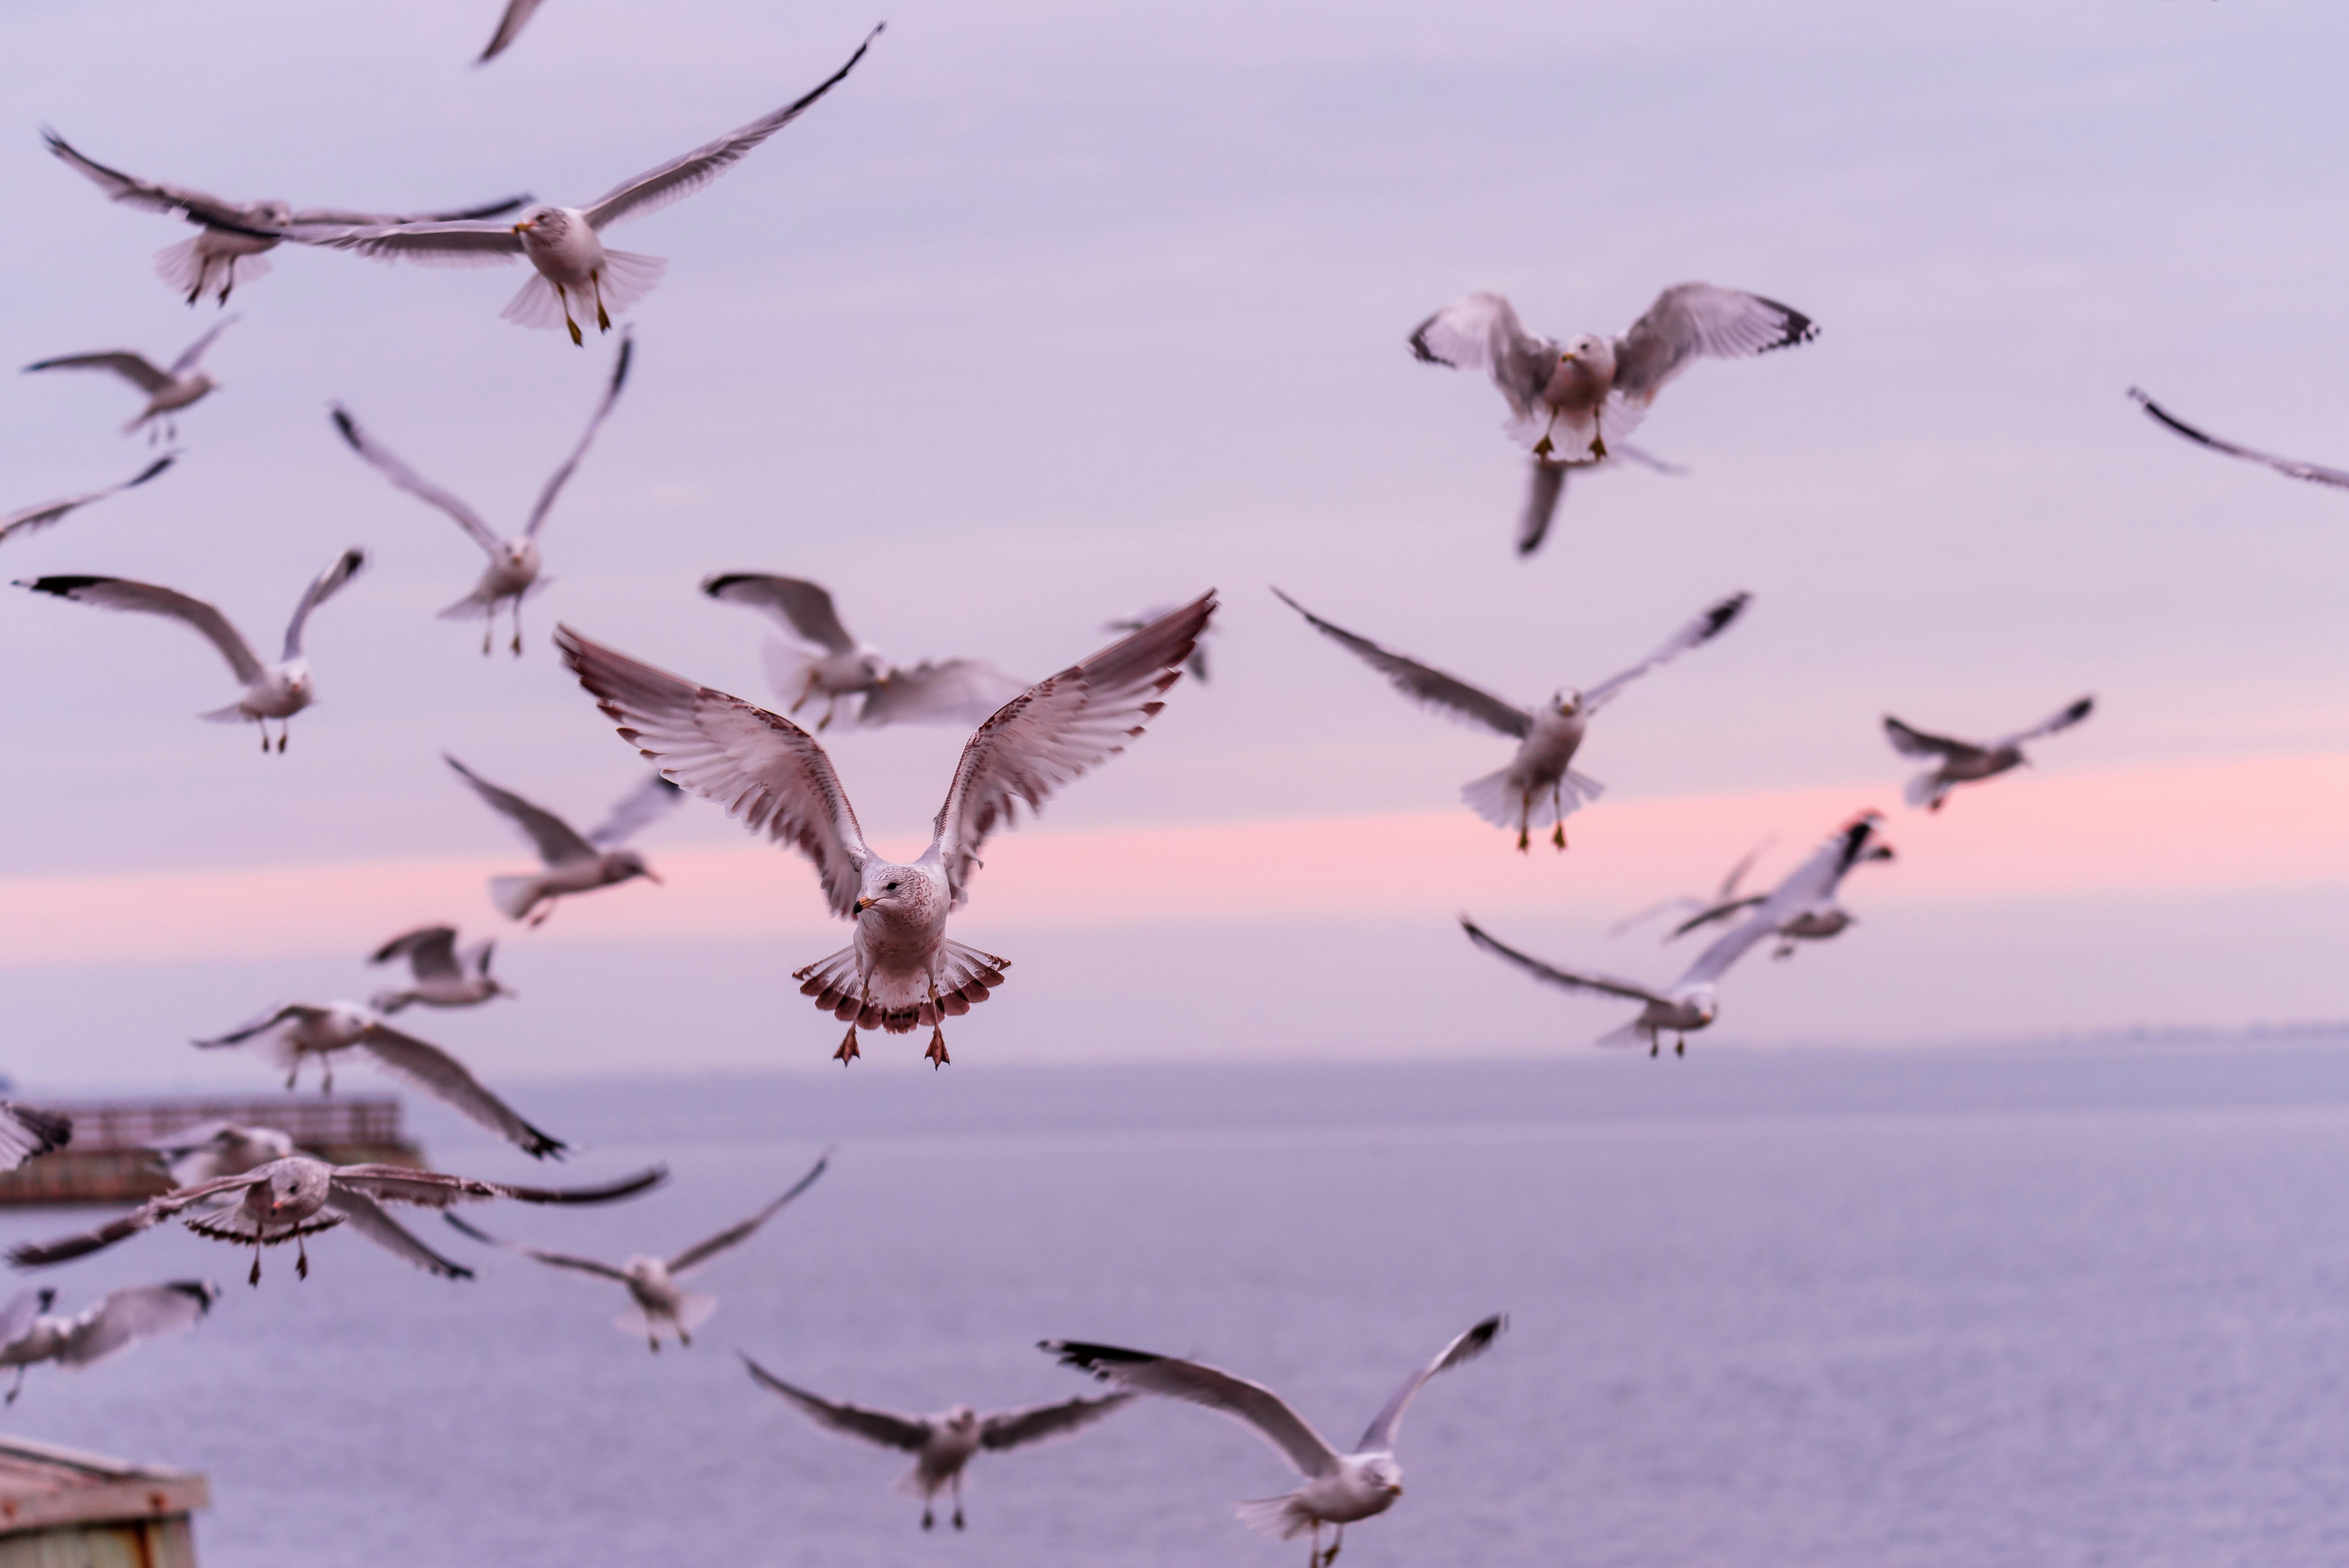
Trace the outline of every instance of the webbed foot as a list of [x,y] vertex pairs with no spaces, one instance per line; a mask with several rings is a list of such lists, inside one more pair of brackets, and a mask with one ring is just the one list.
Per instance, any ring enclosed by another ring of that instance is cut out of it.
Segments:
[[950,1060],[941,1029],[934,1026],[933,1038],[925,1053],[926,1058],[933,1062],[934,1069],[949,1064]]
[[833,1059],[840,1061],[843,1066],[861,1055],[857,1042],[857,1028],[852,1022],[843,1040],[833,1055]]

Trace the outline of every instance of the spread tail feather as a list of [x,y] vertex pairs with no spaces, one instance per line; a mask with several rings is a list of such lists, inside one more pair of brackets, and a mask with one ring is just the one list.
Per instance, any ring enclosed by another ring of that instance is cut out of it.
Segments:
[[1645,1047],[1654,1044],[1654,1034],[1638,1017],[1599,1037],[1593,1044],[1610,1047]]
[[1906,784],[1904,793],[1907,803],[1912,807],[1929,807],[1947,790],[1937,771],[1929,771],[1914,777]]
[[1270,1498],[1242,1501],[1235,1504],[1235,1514],[1247,1528],[1277,1540],[1287,1541],[1311,1531],[1315,1522],[1313,1516],[1302,1508],[1297,1493]]
[[606,313],[615,315],[641,300],[652,291],[665,272],[667,263],[664,259],[640,253],[606,250],[605,265],[595,289]]
[[559,329],[564,325],[565,313],[564,301],[554,285],[542,274],[533,270],[533,274],[501,314],[502,319],[525,328]]
[[510,918],[519,920],[524,918],[542,898],[541,879],[533,875],[503,875],[492,877],[489,885],[490,896],[496,906]]
[[227,707],[199,715],[199,718],[204,721],[218,723],[252,722],[254,717],[245,712],[240,704],[233,704]]
[[802,994],[842,1022],[854,1022],[858,1027],[900,1033],[937,1023],[940,1015],[960,1016],[1003,984],[1009,961],[946,939],[936,965],[938,1002],[933,1008],[926,984],[917,980],[910,990],[905,981],[874,976],[869,992],[860,988],[857,957],[854,946],[840,950],[795,972]]
[[1467,783],[1462,790],[1463,799],[1478,816],[1495,826],[1514,830],[1522,825],[1529,830],[1544,829],[1601,796],[1605,788],[1599,781],[1568,769],[1556,789],[1541,789],[1526,797],[1509,782],[1507,768]]
[[940,1488],[926,1476],[923,1467],[918,1462],[893,1483],[893,1490],[899,1495],[926,1503]]
[[618,1314],[613,1321],[616,1326],[636,1337],[656,1337],[664,1328],[673,1332],[680,1327],[687,1336],[697,1330],[713,1315],[719,1305],[715,1297],[703,1295],[685,1294],[675,1319],[666,1316],[656,1319],[633,1304]]
[[257,254],[208,257],[201,253],[202,235],[158,252],[155,261],[157,273],[191,305],[207,292],[214,293],[224,304],[227,294],[237,286],[254,281],[272,271],[272,263]]

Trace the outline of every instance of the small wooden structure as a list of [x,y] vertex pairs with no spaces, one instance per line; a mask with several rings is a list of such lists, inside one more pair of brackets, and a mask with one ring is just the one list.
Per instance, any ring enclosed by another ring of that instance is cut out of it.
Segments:
[[0,1172],[0,1205],[54,1205],[140,1202],[169,1190],[170,1183],[149,1145],[185,1128],[216,1119],[284,1130],[304,1151],[337,1163],[378,1162],[421,1167],[422,1154],[402,1133],[399,1101],[392,1096],[291,1096],[259,1099],[199,1099],[70,1103],[42,1101],[37,1108],[68,1116],[74,1126],[68,1146],[38,1157],[14,1171]]
[[196,1568],[191,1512],[209,1504],[208,1483],[202,1474],[148,1468],[12,1437],[0,1437],[0,1568]]

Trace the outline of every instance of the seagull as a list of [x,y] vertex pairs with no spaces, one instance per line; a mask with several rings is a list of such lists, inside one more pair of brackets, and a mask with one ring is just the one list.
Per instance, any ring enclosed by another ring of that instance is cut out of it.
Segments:
[[1601,795],[1603,785],[1570,768],[1590,717],[1616,696],[1630,681],[1712,640],[1737,619],[1751,597],[1742,591],[1719,601],[1630,668],[1587,690],[1561,689],[1539,710],[1526,710],[1433,667],[1397,654],[1315,616],[1276,587],[1273,593],[1318,629],[1384,675],[1398,692],[1449,717],[1479,724],[1521,743],[1509,766],[1464,786],[1463,798],[1480,817],[1498,827],[1516,826],[1518,851],[1528,851],[1531,830],[1548,824],[1556,849],[1567,849],[1563,817]]
[[2220,452],[2260,463],[2287,476],[2323,484],[2349,488],[2349,471],[2276,456],[2214,437],[2174,417],[2141,390],[2133,387],[2127,392],[2151,418],[2186,438]]
[[1940,758],[1935,767],[1911,779],[1904,790],[1908,803],[1937,811],[1941,810],[1951,790],[1958,784],[1987,779],[2029,762],[2020,748],[2023,742],[2061,732],[2084,720],[2093,712],[2094,696],[2083,696],[2051,717],[2026,729],[1984,743],[1969,742],[1920,731],[1888,714],[1884,720],[1887,736],[1894,748],[1904,756]]
[[713,599],[768,613],[796,636],[822,651],[814,654],[772,643],[768,645],[768,675],[779,693],[792,702],[787,713],[796,715],[812,697],[823,696],[826,709],[814,728],[822,734],[838,715],[843,699],[852,699],[850,723],[874,727],[894,722],[978,724],[1023,691],[1029,684],[978,659],[958,658],[900,667],[846,632],[827,589],[806,580],[761,573],[722,573],[705,579],[701,590]]
[[1596,1041],[1600,1046],[1637,1045],[1644,1037],[1651,1057],[1659,1055],[1661,1032],[1676,1034],[1675,1056],[1685,1055],[1685,1035],[1707,1026],[1718,1016],[1716,984],[1733,965],[1761,940],[1777,933],[1800,913],[1830,902],[1843,875],[1867,857],[1881,817],[1869,811],[1855,819],[1787,877],[1743,921],[1714,940],[1667,990],[1660,991],[1632,981],[1556,967],[1497,941],[1464,914],[1460,923],[1473,943],[1547,982],[1572,991],[1599,993],[1643,1004],[1637,1017]]
[[147,211],[179,215],[201,228],[197,237],[157,253],[157,273],[192,306],[210,290],[223,307],[235,285],[258,279],[271,269],[262,253],[306,229],[385,228],[417,222],[439,223],[494,218],[528,203],[528,194],[455,211],[406,216],[329,209],[295,209],[277,200],[234,203],[187,188],[140,179],[97,162],[79,153],[53,130],[43,130],[48,150],[98,186],[113,201]]
[[[1816,335],[1816,325],[1797,310],[1762,296],[1702,283],[1685,283],[1665,289],[1630,330],[1619,338],[1587,333],[1562,345],[1527,333],[1506,297],[1484,291],[1464,295],[1417,325],[1409,344],[1419,362],[1489,371],[1513,412],[1505,428],[1531,452],[1536,467],[1516,542],[1520,555],[1531,554],[1541,542],[1564,487],[1567,470],[1625,453],[1620,440],[1637,428],[1661,388],[1696,357],[1742,358],[1807,342]],[[1669,469],[1635,450],[1633,459]]]
[[71,1367],[89,1367],[150,1339],[191,1328],[205,1315],[221,1294],[218,1286],[203,1281],[184,1280],[113,1290],[95,1305],[70,1318],[48,1315],[57,1292],[46,1288],[25,1291],[0,1307],[0,1367],[15,1367],[16,1375],[4,1402],[13,1406],[20,1393],[27,1367],[43,1360]]
[[1667,942],[1770,903],[1782,891],[1799,884],[1803,891],[1783,905],[1774,932],[1781,941],[1772,956],[1782,960],[1794,955],[1799,942],[1833,939],[1857,921],[1836,901],[1842,878],[1859,864],[1895,860],[1892,846],[1878,842],[1868,844],[1847,861],[1839,850],[1855,825],[1863,820],[1880,830],[1882,814],[1868,810],[1829,837],[1828,850],[1804,861],[1768,894],[1735,895],[1733,882],[1725,885],[1723,896],[1681,923],[1665,937]]
[[287,1070],[286,1088],[295,1088],[304,1057],[316,1057],[323,1069],[323,1092],[332,1092],[333,1052],[361,1048],[383,1068],[445,1103],[478,1125],[506,1139],[535,1158],[560,1154],[567,1146],[527,1122],[482,1086],[463,1065],[440,1048],[392,1028],[368,1009],[350,1001],[322,1005],[291,1004],[264,1014],[218,1037],[191,1042],[200,1048],[220,1048],[256,1042]]
[[701,1326],[717,1309],[716,1298],[682,1290],[676,1279],[748,1239],[777,1212],[813,1184],[828,1167],[828,1151],[795,1185],[748,1218],[668,1258],[636,1254],[619,1266],[580,1256],[521,1245],[489,1235],[451,1212],[443,1216],[448,1223],[478,1242],[508,1248],[552,1266],[574,1270],[618,1282],[626,1287],[634,1305],[613,1321],[623,1332],[646,1336],[651,1352],[657,1354],[664,1326],[676,1336],[680,1346],[691,1346],[690,1332]]
[[613,224],[658,210],[705,186],[815,103],[850,73],[882,30],[876,26],[842,67],[796,101],[612,189],[585,207],[532,206],[516,223],[470,222],[354,227],[337,232],[297,234],[309,242],[350,249],[376,260],[409,260],[434,265],[475,266],[502,264],[518,256],[528,259],[536,273],[502,314],[503,319],[524,327],[566,326],[574,345],[584,345],[583,331],[572,314],[574,303],[583,315],[591,304],[600,330],[610,330],[611,312],[624,310],[652,291],[667,263],[657,257],[605,249],[599,232]]
[[519,35],[543,0],[508,0],[492,36],[483,52],[473,64],[483,65],[505,50]]
[[59,356],[26,366],[26,373],[68,369],[109,371],[140,387],[149,399],[141,412],[123,428],[126,436],[156,420],[150,433],[150,443],[159,437],[177,438],[175,413],[200,401],[220,385],[200,364],[212,342],[239,317],[224,317],[181,352],[166,371],[134,351],[119,350]]
[[243,635],[213,605],[167,588],[110,576],[54,575],[16,582],[16,586],[100,608],[160,615],[183,622],[209,640],[221,653],[246,690],[235,703],[198,717],[212,722],[254,722],[260,725],[264,754],[270,750],[267,719],[281,721],[274,749],[284,752],[287,738],[286,720],[310,705],[315,697],[314,681],[303,648],[304,627],[312,612],[340,590],[366,564],[365,552],[353,546],[307,586],[287,626],[281,659],[274,665],[264,665]]
[[[1308,1482],[1302,1489],[1282,1496],[1241,1501],[1235,1511],[1247,1527],[1283,1542],[1311,1532],[1310,1568],[1324,1568],[1337,1557],[1345,1525],[1385,1512],[1402,1493],[1402,1470],[1392,1453],[1402,1418],[1414,1396],[1430,1378],[1482,1355],[1506,1326],[1506,1316],[1495,1314],[1453,1339],[1435,1357],[1405,1379],[1364,1432],[1352,1453],[1340,1453],[1269,1388],[1200,1363],[1102,1345],[1049,1340],[1039,1346],[1065,1364],[1131,1390],[1178,1398],[1223,1413],[1248,1426],[1280,1452]],[[1325,1554],[1319,1542],[1323,1527],[1333,1526],[1336,1533]]]
[[833,1057],[844,1064],[858,1056],[858,1028],[905,1033],[923,1024],[934,1028],[925,1057],[939,1068],[948,1061],[941,1018],[963,1014],[1002,984],[1009,961],[947,939],[948,912],[964,904],[988,834],[1014,821],[1019,801],[1037,810],[1059,789],[1121,751],[1157,713],[1217,605],[1212,591],[1019,695],[978,727],[964,748],[926,851],[912,865],[887,862],[868,847],[830,759],[814,738],[786,718],[640,662],[560,625],[555,637],[566,663],[624,738],[678,785],[722,805],[751,830],[803,851],[814,864],[833,914],[855,922],[853,944],[795,972],[802,994],[849,1027]]
[[292,1137],[279,1129],[247,1126],[221,1119],[178,1129],[145,1146],[160,1160],[174,1190],[243,1172],[297,1152]]
[[389,1016],[414,1003],[442,1008],[472,1006],[497,996],[513,995],[488,973],[495,943],[489,939],[469,945],[460,955],[455,946],[457,930],[445,924],[419,927],[392,939],[369,957],[369,963],[379,965],[404,958],[410,966],[413,983],[408,990],[391,989],[376,994],[369,1004],[374,1012]]
[[0,517],[0,543],[17,533],[34,531],[57,522],[75,510],[146,482],[171,468],[180,454],[173,451],[153,460],[135,477],[103,489],[31,506]]
[[[1204,629],[1185,667],[1187,675],[1201,686],[1208,683],[1209,669],[1206,643],[1216,633],[1215,628]],[[1102,630],[1121,634],[1137,631],[1169,613],[1174,606],[1160,604],[1146,610],[1135,618],[1112,620],[1103,624]]]
[[609,384],[574,449],[548,480],[519,536],[502,540],[478,513],[458,498],[420,477],[389,451],[372,440],[341,405],[332,407],[332,419],[348,445],[396,486],[448,513],[487,554],[490,562],[471,593],[439,614],[450,620],[481,618],[485,622],[483,655],[492,653],[497,610],[502,603],[510,607],[513,625],[512,651],[518,657],[522,653],[521,602],[551,581],[542,576],[537,537],[561,490],[569,480],[615,405],[626,379],[631,358],[631,338],[624,335]]
[[959,1532],[966,1524],[961,1500],[963,1470],[978,1450],[1005,1451],[1073,1435],[1138,1397],[1128,1391],[980,1414],[966,1404],[932,1415],[904,1414],[830,1400],[782,1381],[743,1353],[742,1358],[753,1379],[802,1410],[818,1424],[877,1445],[916,1453],[915,1466],[897,1482],[895,1491],[923,1501],[922,1529],[934,1528],[933,1498],[941,1490],[950,1490],[953,1501],[952,1526]]
[[533,1203],[597,1203],[631,1196],[663,1182],[667,1167],[657,1165],[622,1180],[597,1187],[556,1189],[519,1186],[388,1164],[336,1165],[297,1154],[160,1196],[91,1231],[43,1243],[19,1243],[7,1255],[18,1268],[44,1267],[89,1254],[176,1217],[195,1234],[255,1251],[249,1284],[260,1283],[262,1247],[294,1241],[297,1246],[296,1275],[307,1278],[305,1237],[348,1222],[357,1233],[442,1278],[471,1278],[471,1271],[436,1253],[391,1218],[380,1205],[393,1202],[444,1210],[457,1203],[504,1198]]
[[[1737,899],[1740,885],[1761,856],[1775,841],[1774,834],[1754,847],[1730,871],[1711,896],[1680,895],[1649,906],[1621,919],[1607,929],[1607,935],[1614,939],[1661,914],[1709,912]],[[1668,943],[1692,926],[1684,926],[1668,934],[1663,940]]]
[[73,1126],[70,1118],[5,1099],[0,1099],[0,1171],[19,1169],[35,1157],[69,1145]]
[[476,776],[454,758],[444,754],[444,759],[490,806],[515,823],[533,841],[545,865],[539,872],[492,877],[489,886],[492,902],[512,920],[528,919],[533,929],[550,917],[557,899],[642,877],[660,885],[661,882],[637,851],[618,846],[667,811],[682,798],[677,784],[657,774],[623,797],[605,821],[584,838],[551,812]]

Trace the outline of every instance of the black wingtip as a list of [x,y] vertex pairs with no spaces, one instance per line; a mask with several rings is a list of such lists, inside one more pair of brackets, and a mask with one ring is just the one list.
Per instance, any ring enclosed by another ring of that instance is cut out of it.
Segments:
[[156,477],[171,467],[181,454],[173,450],[159,458],[128,483],[125,488],[132,488],[140,485]]
[[764,574],[742,573],[717,573],[704,579],[700,586],[701,592],[714,598],[722,597],[726,591],[738,584],[757,579]]
[[39,1142],[29,1158],[67,1147],[71,1142],[74,1123],[67,1116],[14,1104],[11,1109],[16,1118]]
[[1108,1367],[1140,1364],[1160,1359],[1155,1355],[1092,1343],[1053,1340],[1038,1341],[1038,1347],[1057,1358],[1060,1364],[1086,1372],[1106,1382],[1110,1376]]
[[18,580],[13,584],[33,592],[69,598],[74,592],[118,580],[109,577],[91,575],[51,575],[31,580]]

